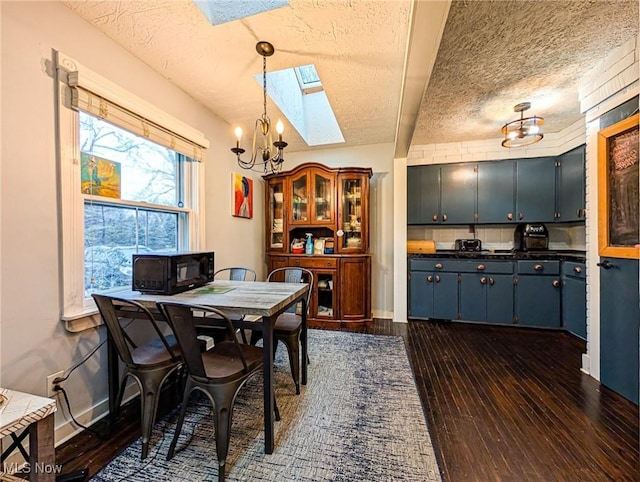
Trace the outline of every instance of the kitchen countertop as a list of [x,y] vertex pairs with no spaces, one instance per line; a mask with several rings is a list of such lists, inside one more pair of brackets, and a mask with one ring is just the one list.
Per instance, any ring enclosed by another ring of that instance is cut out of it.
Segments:
[[409,258],[440,258],[463,259],[481,259],[512,260],[553,260],[581,262],[585,262],[586,258],[586,252],[578,250],[558,250],[530,251],[498,250],[492,251],[466,252],[454,250],[438,250],[433,253],[407,254]]

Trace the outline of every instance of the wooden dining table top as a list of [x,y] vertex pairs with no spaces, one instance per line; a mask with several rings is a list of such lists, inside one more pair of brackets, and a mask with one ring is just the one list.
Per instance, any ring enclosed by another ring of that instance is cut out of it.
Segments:
[[118,296],[125,299],[134,300],[152,309],[157,301],[165,301],[200,305],[217,308],[229,313],[235,313],[270,317],[278,313],[306,294],[309,287],[308,283],[258,282],[216,280],[203,286],[180,293],[171,295],[145,294],[138,291],[131,291],[119,292]]

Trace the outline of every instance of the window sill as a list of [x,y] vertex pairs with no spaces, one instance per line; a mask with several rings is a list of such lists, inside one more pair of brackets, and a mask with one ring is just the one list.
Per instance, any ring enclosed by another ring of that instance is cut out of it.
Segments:
[[75,333],[98,327],[104,323],[97,309],[92,308],[70,316],[64,316],[60,319],[65,323],[65,328],[67,331]]

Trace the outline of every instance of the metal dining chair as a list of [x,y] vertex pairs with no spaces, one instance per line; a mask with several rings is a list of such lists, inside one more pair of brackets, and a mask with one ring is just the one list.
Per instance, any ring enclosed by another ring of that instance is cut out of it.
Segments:
[[[294,305],[278,317],[274,325],[274,357],[280,340],[287,348],[290,364],[291,373],[295,386],[296,394],[300,394],[300,336],[302,324],[302,316],[296,313],[297,306]],[[309,305],[314,284],[314,277],[313,272],[305,268],[293,267],[285,267],[272,270],[267,277],[267,281],[282,281],[290,283],[300,283],[306,281],[309,285],[309,290],[306,297],[307,313],[309,309]],[[252,330],[251,335],[250,344],[255,345],[262,337],[262,332],[258,330]],[[306,362],[309,363],[308,356]]]
[[[148,453],[150,437],[155,420],[161,387],[168,377],[182,366],[182,358],[176,338],[173,334],[165,335],[160,329],[152,313],[138,302],[105,295],[92,294],[96,304],[120,359],[125,367],[120,383],[114,413],[110,414],[114,420],[121,403],[127,378],[132,377],[137,383],[140,390],[142,445],[141,459],[145,459]],[[141,345],[135,342],[129,332],[136,325],[146,325],[151,327],[155,338]]]
[[228,279],[235,281],[256,281],[257,278],[256,273],[253,269],[242,267],[229,267],[227,268],[223,268],[219,270],[214,273],[214,279],[219,278],[219,274],[220,275],[228,273]]
[[[159,302],[158,307],[172,326],[182,352],[187,369],[187,377],[182,404],[175,432],[166,459],[169,460],[174,456],[177,442],[182,428],[191,393],[196,390],[203,392],[210,399],[215,415],[215,439],[219,470],[218,481],[224,481],[232,420],[233,406],[237,394],[250,376],[260,371],[263,366],[263,348],[237,342],[232,322],[224,312],[210,307],[164,302]],[[223,320],[224,326],[230,336],[207,351],[201,352],[195,327],[198,317],[212,314]],[[276,420],[280,420],[278,408],[274,402]]]

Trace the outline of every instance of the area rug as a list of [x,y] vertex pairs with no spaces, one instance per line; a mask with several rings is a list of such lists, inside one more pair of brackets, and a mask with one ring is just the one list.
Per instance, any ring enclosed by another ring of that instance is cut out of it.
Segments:
[[[241,390],[235,403],[227,467],[227,481],[411,481],[441,481],[440,474],[402,337],[373,335],[321,330],[309,330],[309,364],[308,383],[297,396],[290,375],[286,349],[280,345],[275,362],[276,395],[282,418],[275,425],[275,449],[273,454],[264,454],[261,374],[256,374]],[[193,394],[175,456],[170,462],[165,459],[175,428],[178,412],[174,411],[156,423],[150,444],[149,457],[140,461],[141,440],[134,442],[94,477],[93,481],[217,481],[217,462],[215,452],[214,427],[208,398]]]

